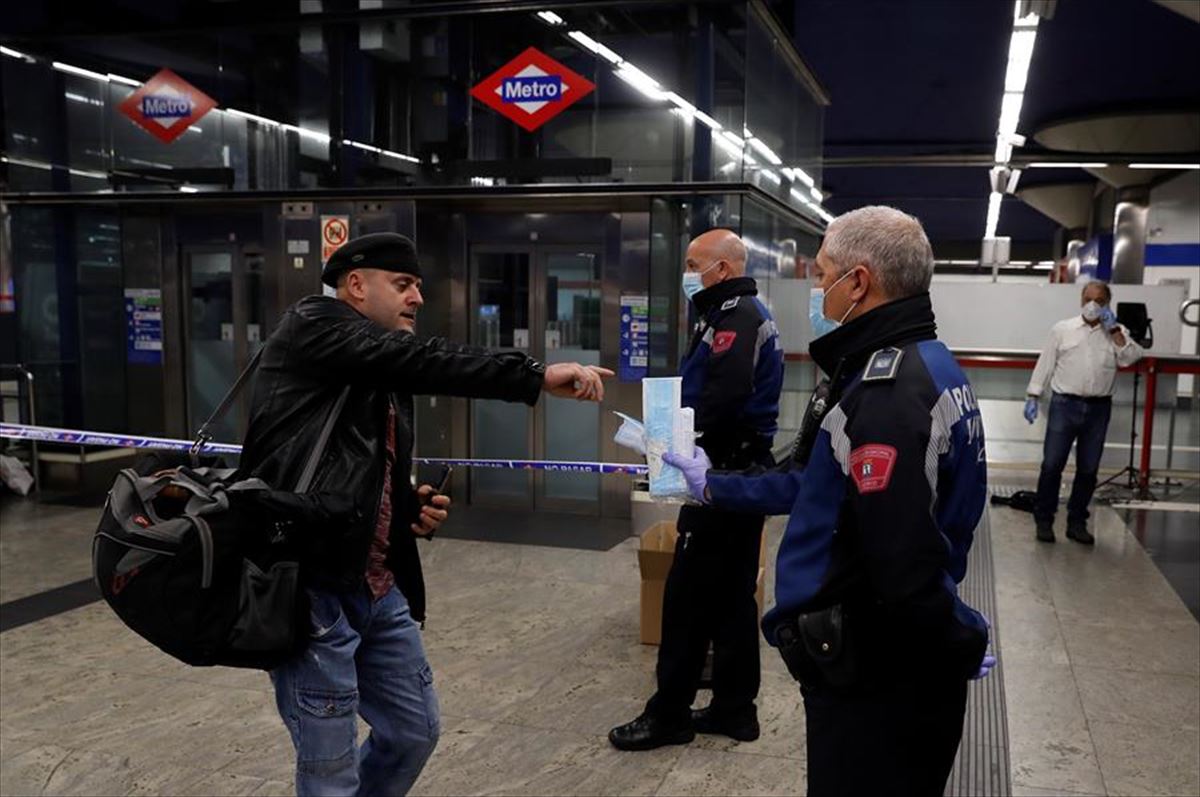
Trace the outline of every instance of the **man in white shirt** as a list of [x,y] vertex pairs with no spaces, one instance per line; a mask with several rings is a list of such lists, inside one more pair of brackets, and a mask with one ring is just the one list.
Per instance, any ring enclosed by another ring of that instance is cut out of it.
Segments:
[[1068,505],[1067,537],[1088,546],[1094,544],[1094,536],[1087,530],[1088,506],[1094,491],[1110,417],[1116,370],[1139,361],[1144,350],[1129,337],[1128,330],[1119,323],[1110,307],[1112,293],[1106,283],[1093,280],[1085,286],[1081,296],[1082,314],[1055,324],[1030,380],[1024,416],[1031,425],[1038,414],[1038,399],[1049,379],[1052,391],[1034,514],[1037,540],[1054,543],[1053,521],[1057,508],[1061,478],[1072,444],[1076,443],[1076,472]]

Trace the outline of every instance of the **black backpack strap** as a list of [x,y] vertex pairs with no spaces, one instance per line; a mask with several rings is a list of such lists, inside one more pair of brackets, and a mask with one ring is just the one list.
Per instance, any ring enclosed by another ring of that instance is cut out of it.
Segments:
[[196,433],[195,441],[189,452],[193,467],[199,466],[199,453],[206,444],[212,440],[211,427],[221,419],[228,411],[258,365],[266,346],[262,346],[255,353],[245,368],[217,407]]
[[342,391],[327,417],[315,446],[296,485],[295,492],[300,493],[306,492],[314,476],[320,460],[349,393],[351,387],[347,385]]

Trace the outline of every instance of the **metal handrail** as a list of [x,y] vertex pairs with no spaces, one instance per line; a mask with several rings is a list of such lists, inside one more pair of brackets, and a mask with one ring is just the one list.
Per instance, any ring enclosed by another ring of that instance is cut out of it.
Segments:
[[[27,399],[28,415],[30,425],[37,425],[34,390],[34,374],[22,364],[17,364],[0,364],[0,371],[9,371],[14,372],[25,380],[27,385],[26,395]],[[34,493],[40,493],[39,459],[37,441],[30,441],[31,457],[31,470],[33,478],[33,489]],[[20,399],[19,393],[17,397],[19,403]]]

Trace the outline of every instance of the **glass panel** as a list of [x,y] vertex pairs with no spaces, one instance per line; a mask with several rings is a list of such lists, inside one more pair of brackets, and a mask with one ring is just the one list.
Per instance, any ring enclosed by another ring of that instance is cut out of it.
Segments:
[[79,212],[76,218],[75,247],[77,270],[79,350],[83,411],[84,428],[122,433],[127,428],[125,363],[126,359],[125,320],[121,259],[120,219],[115,211],[89,210]]
[[[599,364],[601,291],[599,258],[591,252],[549,254],[546,258],[545,290],[546,304],[546,363],[577,361],[584,364]],[[545,457],[550,460],[595,461],[599,460],[599,406],[593,403],[549,400],[545,402]],[[555,473],[546,472],[544,487],[546,498],[594,501],[599,497],[600,474]]]
[[[529,345],[529,300],[530,262],[527,253],[496,253],[475,255],[475,299],[473,306],[472,343],[492,348],[516,348],[528,350]],[[473,456],[481,458],[513,459],[531,459],[529,427],[530,411],[524,404],[496,401],[474,400],[473,405]],[[531,495],[528,472],[481,469],[472,471],[472,500],[493,498],[529,500]]]
[[[194,253],[189,257],[190,290],[189,343],[187,347],[189,411],[190,427],[193,432],[206,420],[232,385],[237,373],[234,361],[234,339],[232,285],[232,253]],[[230,412],[213,427],[214,439],[223,442],[233,442],[237,440],[236,416]]]

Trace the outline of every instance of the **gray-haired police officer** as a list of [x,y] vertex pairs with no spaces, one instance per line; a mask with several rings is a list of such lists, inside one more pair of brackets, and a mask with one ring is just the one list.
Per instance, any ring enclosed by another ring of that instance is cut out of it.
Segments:
[[694,494],[717,508],[790,515],[776,564],[776,605],[763,620],[763,631],[801,683],[806,712],[809,795],[941,795],[961,737],[968,679],[983,676],[996,661],[986,654],[989,631],[986,619],[959,599],[956,586],[965,576],[968,551],[985,510],[986,470],[982,419],[970,385],[948,349],[938,340],[928,288],[932,275],[932,250],[918,221],[892,208],[868,207],[843,215],[830,224],[819,255],[810,312],[814,337],[809,352],[830,379],[813,397],[793,458],[766,472],[722,473],[708,470],[704,455],[680,462]]

